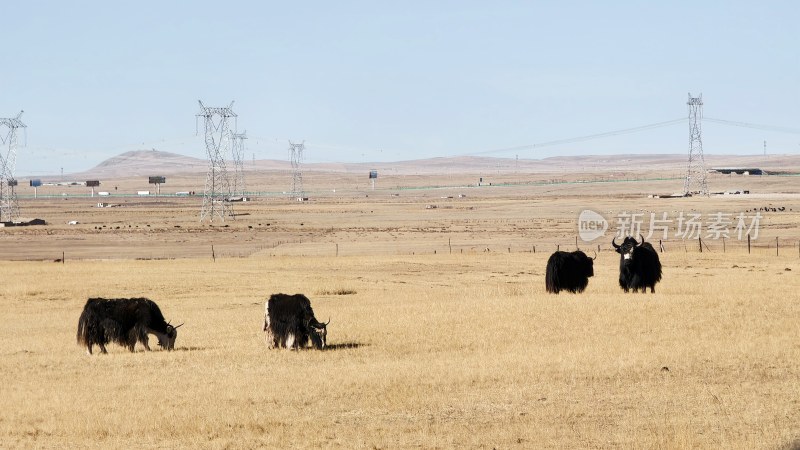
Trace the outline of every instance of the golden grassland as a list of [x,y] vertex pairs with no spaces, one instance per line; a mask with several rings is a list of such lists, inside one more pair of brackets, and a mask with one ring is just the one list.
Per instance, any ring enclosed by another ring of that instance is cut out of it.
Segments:
[[[451,186],[433,188],[432,177],[385,177],[376,191],[368,190],[365,177],[344,180],[356,186],[314,196],[305,204],[267,195],[235,206],[235,221],[199,223],[200,198],[108,198],[120,207],[96,209],[97,198],[22,199],[23,216],[45,218],[46,227],[13,227],[0,230],[0,306],[2,313],[0,368],[0,448],[309,448],[800,448],[799,243],[800,177],[715,178],[718,189],[749,188],[755,195],[651,200],[646,194],[679,191],[675,181],[515,185],[509,174],[505,186],[466,186],[472,175],[443,181]],[[588,207],[610,219],[622,212],[739,213],[763,206],[784,207],[786,211],[765,213],[751,254],[743,240],[709,241],[701,254],[698,243],[671,237],[664,242],[664,279],[654,294],[622,294],[617,282],[619,260],[606,239],[581,246],[600,250],[585,294],[546,295],[543,275],[550,252],[575,248],[577,213]],[[130,352],[112,344],[107,355],[88,356],[75,340],[78,318],[87,297],[152,297],[172,323],[181,323],[175,351]],[[276,292],[308,294],[319,320],[330,320],[327,351],[267,350],[262,333],[263,301]],[[340,175],[313,174],[308,182],[320,192],[336,184]],[[137,189],[133,181],[119,180],[120,189]]]
[[[655,294],[623,295],[617,283],[617,254],[602,251],[595,264],[595,275],[584,295],[547,295],[544,290],[545,253],[517,253],[356,256],[270,256],[264,253],[242,258],[135,261],[0,262],[5,281],[0,291],[3,312],[0,415],[0,447],[138,448],[163,447],[209,448],[296,447],[386,448],[776,448],[800,438],[800,343],[797,331],[800,260],[795,255],[677,252],[663,253],[664,277]],[[77,320],[86,297],[123,295],[154,298],[172,323],[186,322],[179,332],[176,351],[130,352],[113,344],[108,355],[89,356],[74,342]],[[267,350],[262,338],[263,301],[274,292],[307,293],[321,321],[330,317],[328,351]]]

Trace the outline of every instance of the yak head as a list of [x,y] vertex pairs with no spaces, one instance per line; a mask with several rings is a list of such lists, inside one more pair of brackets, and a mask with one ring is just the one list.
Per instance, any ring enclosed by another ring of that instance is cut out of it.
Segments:
[[615,251],[621,255],[623,261],[627,262],[631,260],[633,256],[634,249],[641,246],[645,242],[643,237],[640,233],[641,242],[639,242],[633,237],[629,236],[624,239],[622,244],[616,244],[615,239],[612,239],[612,245],[615,249]]
[[168,322],[166,326],[166,332],[157,334],[158,341],[158,345],[163,348],[169,351],[174,350],[175,343],[177,336],[177,328],[183,325],[183,323],[176,326],[173,326]]
[[316,319],[312,318],[308,323],[307,327],[310,332],[310,336],[312,343],[314,347],[321,350],[325,348],[326,344],[327,332],[327,326],[330,322],[330,318],[327,323],[319,323]]
[[588,255],[583,254],[585,271],[585,275],[588,277],[593,277],[594,275],[593,266],[594,260],[595,260],[597,256],[596,251],[594,257],[588,257]]

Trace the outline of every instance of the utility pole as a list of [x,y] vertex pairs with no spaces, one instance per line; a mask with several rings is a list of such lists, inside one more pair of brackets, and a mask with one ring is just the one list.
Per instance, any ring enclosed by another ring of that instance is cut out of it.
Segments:
[[689,137],[690,139],[688,164],[684,187],[684,196],[689,196],[697,194],[707,196],[709,195],[706,176],[707,176],[703,154],[702,143],[702,130],[701,126],[703,105],[702,94],[698,97],[692,97],[690,92],[687,103],[689,115]]
[[298,144],[293,143],[289,140],[289,157],[292,169],[292,182],[290,195],[298,199],[304,198],[301,165],[303,159],[304,145],[304,141]]
[[12,222],[19,218],[19,209],[16,191],[17,181],[14,176],[16,162],[17,140],[17,129],[27,127],[20,119],[24,111],[22,111],[14,118],[0,118],[0,127],[7,127],[8,130],[6,134],[0,133],[0,143],[8,146],[4,156],[0,151],[0,221],[5,221]]
[[233,212],[228,200],[231,194],[229,180],[225,162],[225,155],[230,144],[231,133],[229,129],[229,118],[238,116],[231,110],[233,102],[227,107],[207,107],[203,105],[202,101],[198,101],[200,106],[200,112],[195,116],[204,118],[205,130],[205,142],[207,155],[209,159],[209,164],[200,219],[201,223],[207,216],[212,223],[215,216],[224,221],[226,216],[233,216]]
[[245,181],[243,168],[244,146],[244,140],[247,139],[246,130],[242,133],[232,133],[232,157],[234,165],[234,169],[233,186],[231,190],[234,196],[240,196],[244,198],[245,194]]

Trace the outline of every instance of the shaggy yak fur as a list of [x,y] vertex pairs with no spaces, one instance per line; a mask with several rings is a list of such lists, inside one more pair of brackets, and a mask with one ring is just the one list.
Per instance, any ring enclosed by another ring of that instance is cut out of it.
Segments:
[[593,276],[593,259],[589,257],[582,251],[569,252],[557,251],[548,258],[546,273],[546,291],[552,293],[558,293],[562,290],[568,291],[574,293],[579,293],[584,291],[588,284],[588,278]]
[[271,295],[265,304],[265,312],[263,330],[265,334],[266,342],[269,348],[277,348],[298,349],[308,346],[309,340],[316,349],[323,349],[326,344],[327,328],[328,323],[319,323],[315,317],[309,299],[301,294],[289,295],[280,293]]
[[160,346],[169,350],[173,350],[178,328],[166,322],[157,304],[146,298],[122,298],[118,299],[90,298],[86,303],[79,319],[77,334],[77,343],[87,347],[87,353],[92,354],[92,345],[98,345],[103,353],[107,353],[105,346],[111,341],[128,348],[133,353],[136,342],[141,343],[149,352],[148,333],[156,335]]
[[650,243],[645,242],[640,234],[641,242],[630,236],[625,238],[622,244],[616,244],[612,238],[612,245],[621,256],[619,283],[624,292],[636,292],[641,289],[642,294],[649,288],[653,294],[656,283],[660,281],[662,276],[662,267],[657,253]]

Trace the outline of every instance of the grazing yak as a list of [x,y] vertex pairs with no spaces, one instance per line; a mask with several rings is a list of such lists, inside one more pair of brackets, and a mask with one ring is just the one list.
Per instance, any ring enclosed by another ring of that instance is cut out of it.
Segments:
[[593,276],[593,266],[594,258],[590,258],[582,251],[569,252],[557,251],[548,258],[546,273],[546,288],[547,292],[558,294],[562,290],[574,293],[582,293],[588,284],[588,278]]
[[78,345],[86,345],[88,354],[92,354],[93,345],[98,345],[102,353],[108,353],[105,346],[110,342],[115,342],[126,347],[133,353],[136,342],[141,343],[149,352],[148,333],[157,336],[159,346],[169,351],[173,349],[177,335],[177,328],[184,324],[173,326],[165,320],[157,304],[146,298],[121,298],[115,299],[91,298],[86,302],[78,324],[77,339]]
[[644,294],[649,286],[651,293],[654,293],[655,284],[661,280],[662,274],[662,267],[657,252],[650,243],[645,242],[640,234],[641,242],[630,236],[625,238],[622,244],[616,244],[612,238],[612,245],[621,256],[620,261],[620,269],[619,284],[626,294],[630,290],[636,292],[641,289]]
[[307,346],[309,342],[317,349],[322,349],[326,346],[327,326],[330,322],[324,323],[317,322],[309,299],[304,295],[300,294],[290,295],[279,293],[271,295],[265,304],[265,309],[263,329],[268,347],[273,348],[299,349]]

